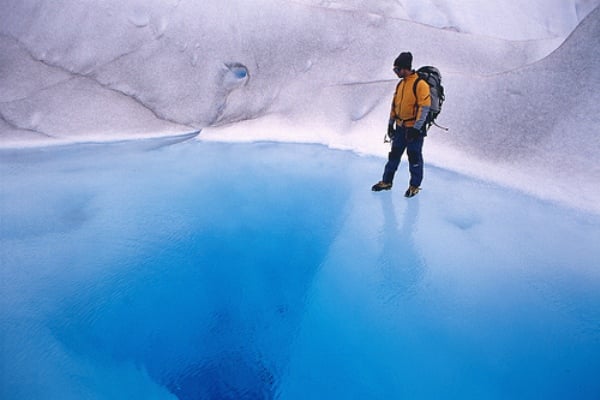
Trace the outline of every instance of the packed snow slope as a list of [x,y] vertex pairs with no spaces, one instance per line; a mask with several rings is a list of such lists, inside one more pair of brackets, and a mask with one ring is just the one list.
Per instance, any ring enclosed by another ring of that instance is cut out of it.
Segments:
[[[387,150],[381,142],[395,80],[390,67],[398,51],[412,50],[416,65],[433,64],[443,71],[448,97],[440,123],[450,126],[450,134],[431,133],[427,146],[427,161],[494,179],[599,213],[597,202],[598,171],[591,156],[600,150],[595,133],[599,126],[594,106],[599,101],[598,45],[599,1],[532,1],[525,6],[516,0],[487,4],[446,1],[327,1],[307,0],[211,1],[197,2],[173,0],[80,2],[70,1],[0,0],[0,136],[3,147],[181,134],[203,130],[202,137],[219,140],[270,140],[312,142],[384,156]],[[574,185],[579,192],[575,200],[571,194]]]

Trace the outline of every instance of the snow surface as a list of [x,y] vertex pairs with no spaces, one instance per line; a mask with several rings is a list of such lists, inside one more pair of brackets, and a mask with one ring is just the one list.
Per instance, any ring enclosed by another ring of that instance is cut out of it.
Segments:
[[[1,151],[0,220],[0,396],[4,400],[55,399],[299,399],[486,398],[597,399],[600,392],[600,269],[600,218],[539,200],[499,186],[428,166],[426,171],[430,184],[415,198],[407,200],[396,192],[372,193],[369,188],[382,166],[380,158],[361,156],[316,145],[226,144],[189,141],[169,147],[162,139],[115,144],[87,145]],[[398,178],[408,178],[404,168]]]
[[[598,29],[598,0],[575,1],[555,0],[486,2],[464,1],[349,1],[284,0],[190,2],[177,0],[80,2],[76,1],[2,0],[0,23],[0,147],[17,147],[185,134],[203,130],[200,138],[215,140],[268,140],[322,143],[332,147],[385,156],[387,150],[381,143],[395,78],[389,69],[399,51],[412,50],[416,65],[433,64],[442,70],[448,98],[440,123],[450,126],[450,134],[432,133],[426,144],[426,161],[495,181],[596,213],[600,212],[598,167],[592,156],[600,151],[598,135],[599,70]],[[589,13],[588,17],[563,44],[562,42]]]

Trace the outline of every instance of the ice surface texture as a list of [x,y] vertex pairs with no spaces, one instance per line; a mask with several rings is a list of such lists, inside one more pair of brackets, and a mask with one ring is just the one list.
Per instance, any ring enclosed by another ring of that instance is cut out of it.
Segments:
[[[394,12],[407,7],[382,1],[369,6],[349,2],[343,7],[313,2],[284,2],[277,0],[262,0],[249,7],[246,1],[221,2],[137,1],[124,3],[112,0],[99,3],[27,1],[4,0],[1,29],[3,102],[0,111],[6,127],[2,130],[4,138],[15,140],[19,131],[26,137],[34,132],[58,138],[85,139],[140,134],[150,131],[168,133],[260,117],[268,113],[278,113],[290,117],[344,121],[361,119],[389,94],[393,79],[388,67],[399,50],[409,48],[415,51],[417,62],[437,64],[445,70],[466,73],[485,73],[505,71],[538,59],[556,45],[555,41],[514,42],[441,30],[394,17]],[[572,30],[578,21],[576,2],[531,3],[543,15],[561,15],[561,19],[553,20],[556,25],[567,24]],[[482,12],[475,7],[463,9],[438,2],[421,6],[424,16],[443,10],[448,16]],[[235,85],[223,80],[223,67],[242,64],[251,77],[244,85]],[[350,95],[355,94],[345,101],[351,109],[338,116],[335,103]],[[323,95],[330,99],[324,108],[320,99]],[[352,93],[348,93],[348,83],[356,84]],[[533,25],[522,24],[524,32]],[[502,30],[508,30],[503,19]]]
[[428,187],[410,201],[401,196],[407,170],[400,170],[396,188],[387,193],[371,193],[373,177],[381,172],[381,160],[315,146],[186,143],[164,148],[161,141],[127,143],[1,152],[0,221],[0,288],[1,398],[6,399],[173,399],[492,398],[597,399],[599,394],[600,346],[600,276],[598,272],[600,225],[597,217],[581,214],[493,185],[434,168],[427,168]]

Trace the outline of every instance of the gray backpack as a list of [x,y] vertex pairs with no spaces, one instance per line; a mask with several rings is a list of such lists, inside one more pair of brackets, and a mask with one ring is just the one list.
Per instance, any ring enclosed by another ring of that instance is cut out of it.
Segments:
[[435,121],[442,110],[442,106],[445,99],[444,89],[441,82],[442,79],[440,71],[436,68],[432,66],[423,66],[417,70],[418,77],[414,84],[413,91],[416,98],[416,87],[419,80],[423,80],[429,85],[430,89],[431,104],[429,112],[426,119],[425,124],[427,131],[433,124],[439,128],[447,131],[448,129],[437,124]]

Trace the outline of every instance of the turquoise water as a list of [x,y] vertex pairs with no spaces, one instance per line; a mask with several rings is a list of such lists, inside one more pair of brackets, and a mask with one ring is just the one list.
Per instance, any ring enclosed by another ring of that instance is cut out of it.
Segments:
[[218,399],[563,398],[598,399],[600,392],[600,219],[437,168],[427,168],[423,191],[413,199],[402,198],[407,172],[403,161],[394,191],[373,194],[369,187],[380,178],[384,161],[310,145],[185,143],[162,147],[158,141],[103,145],[81,145],[50,149],[2,152],[0,200],[1,290],[1,386],[3,399]]

